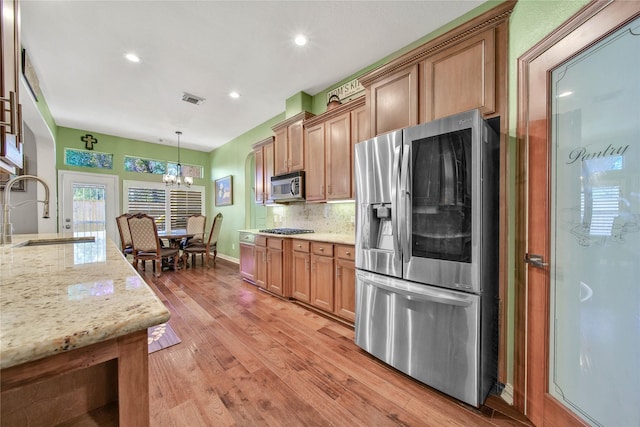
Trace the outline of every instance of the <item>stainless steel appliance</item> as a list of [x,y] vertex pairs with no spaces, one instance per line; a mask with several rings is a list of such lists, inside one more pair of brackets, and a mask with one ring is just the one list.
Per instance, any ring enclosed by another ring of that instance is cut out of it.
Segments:
[[305,200],[305,194],[304,171],[299,171],[287,174],[271,177],[271,196],[273,201],[280,203],[303,201]]
[[273,234],[284,235],[306,234],[310,233],[314,233],[314,230],[308,229],[290,228],[285,227],[281,228],[263,229],[257,230],[260,232]]
[[355,338],[356,344],[393,367],[445,393],[474,406],[481,405],[496,382],[497,369],[498,269],[498,223],[499,139],[477,109],[413,127],[392,132],[355,145],[356,195],[356,307]]

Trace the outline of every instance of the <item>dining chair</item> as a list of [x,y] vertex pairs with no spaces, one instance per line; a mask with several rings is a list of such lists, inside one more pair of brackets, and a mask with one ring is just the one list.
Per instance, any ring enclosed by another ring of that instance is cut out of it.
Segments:
[[155,261],[154,265],[154,269],[156,277],[160,276],[162,269],[162,260],[173,258],[173,267],[176,272],[178,268],[179,252],[179,248],[162,247],[158,236],[157,227],[154,218],[145,214],[137,214],[129,217],[128,222],[132,243],[134,260],[133,265],[137,269],[138,265],[138,261],[142,260],[144,270],[144,261],[149,260]]
[[185,239],[181,242],[180,246],[182,250],[189,242],[198,243],[203,243],[205,231],[206,220],[206,216],[199,214],[195,214],[187,217],[186,226],[186,234],[192,236]]
[[125,256],[133,254],[133,249],[132,245],[131,236],[128,223],[128,219],[131,215],[126,213],[116,217],[116,221],[118,228],[120,238],[121,246],[121,251]]
[[198,241],[189,240],[183,249],[182,258],[186,266],[189,254],[192,256],[192,265],[195,266],[196,260],[196,255],[200,254],[206,267],[208,268],[211,256],[213,253],[213,263],[215,264],[217,253],[217,243],[223,218],[222,214],[218,213],[215,217],[206,243],[202,241],[198,242]]

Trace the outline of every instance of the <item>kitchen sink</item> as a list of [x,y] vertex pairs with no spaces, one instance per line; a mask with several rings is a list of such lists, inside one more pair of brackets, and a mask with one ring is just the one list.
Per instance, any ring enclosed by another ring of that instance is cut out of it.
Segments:
[[31,246],[55,245],[62,244],[67,244],[84,243],[95,242],[95,236],[85,236],[81,237],[71,237],[49,238],[33,239],[25,241],[15,245],[16,247]]

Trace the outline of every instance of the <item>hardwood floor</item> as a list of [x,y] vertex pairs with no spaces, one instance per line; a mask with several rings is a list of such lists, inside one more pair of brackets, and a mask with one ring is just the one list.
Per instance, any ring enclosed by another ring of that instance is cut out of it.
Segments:
[[240,279],[237,264],[218,259],[216,267],[207,269],[199,263],[196,267],[176,272],[166,271],[157,279],[150,270],[141,273],[173,314],[169,322],[183,342],[149,355],[151,426],[369,426],[500,426],[523,425],[498,410],[487,407],[478,410],[456,401],[390,368],[357,347],[353,342],[354,329],[315,313],[292,302],[279,299]]

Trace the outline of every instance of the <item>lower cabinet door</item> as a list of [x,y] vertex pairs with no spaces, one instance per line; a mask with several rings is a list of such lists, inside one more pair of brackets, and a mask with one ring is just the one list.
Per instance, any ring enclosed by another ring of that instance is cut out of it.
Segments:
[[334,262],[333,257],[328,257],[315,255],[311,255],[311,304],[321,309],[329,312],[333,312],[334,304],[334,287],[333,272]]
[[273,250],[269,248],[267,254],[268,264],[267,275],[268,273],[267,287],[266,289],[283,297],[284,288],[283,251],[279,250]]
[[240,273],[243,278],[248,281],[255,283],[255,245],[250,244],[239,243],[240,253]]
[[300,301],[308,303],[310,302],[310,255],[305,252],[293,251],[293,297]]
[[355,262],[350,260],[336,259],[335,296],[335,308],[334,313],[343,318],[352,322],[355,322]]
[[258,286],[266,289],[267,275],[267,248],[260,246],[255,246],[255,269],[254,273],[255,283]]

